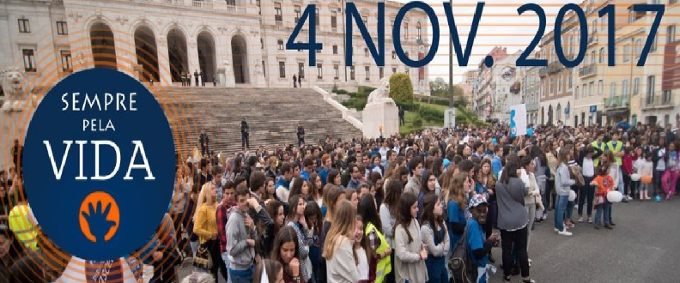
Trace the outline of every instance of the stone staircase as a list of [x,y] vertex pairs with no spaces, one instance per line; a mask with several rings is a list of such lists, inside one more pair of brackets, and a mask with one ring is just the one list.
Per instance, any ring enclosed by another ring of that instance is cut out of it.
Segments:
[[[297,88],[274,89],[254,88],[171,87],[164,89],[170,99],[158,100],[174,115],[168,115],[176,142],[176,147],[186,159],[186,154],[195,146],[199,148],[198,139],[201,129],[205,127],[210,139],[210,149],[217,153],[221,152],[231,155],[241,149],[240,122],[244,117],[250,128],[250,149],[254,151],[261,145],[276,145],[297,144],[297,127],[300,122],[305,129],[307,144],[316,144],[319,139],[324,139],[328,134],[334,139],[341,138],[345,140],[362,137],[362,132],[343,119],[341,112],[324,101],[322,95],[311,89]],[[183,124],[183,132],[176,131],[177,123]]]

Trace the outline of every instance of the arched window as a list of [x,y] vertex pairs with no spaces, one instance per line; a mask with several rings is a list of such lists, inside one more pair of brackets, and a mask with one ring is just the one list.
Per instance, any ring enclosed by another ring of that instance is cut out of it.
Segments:
[[599,58],[598,63],[602,64],[604,59],[604,52],[605,50],[603,46],[602,48],[600,48],[599,54]]
[[420,39],[421,39],[421,23],[419,22],[417,22],[416,26],[417,38]]

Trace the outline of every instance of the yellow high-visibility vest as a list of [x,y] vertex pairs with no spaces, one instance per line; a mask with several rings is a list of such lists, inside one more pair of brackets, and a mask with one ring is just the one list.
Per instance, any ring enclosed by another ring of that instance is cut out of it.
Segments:
[[[607,147],[614,153],[618,153],[622,150],[623,144],[621,141],[617,141],[617,143],[615,147],[613,145],[612,141],[610,141],[607,143]],[[615,160],[616,160],[619,166],[622,166],[622,158],[617,156],[615,156]]]
[[[387,275],[391,272],[391,260],[389,256],[387,256],[378,261],[376,268],[375,283],[382,283]],[[390,247],[384,236],[373,224],[369,222],[366,226],[365,231],[365,235],[369,236],[372,231],[376,231],[375,232],[377,236],[380,241],[380,244],[376,250],[377,253],[380,254],[387,250]]]
[[32,212],[29,206],[25,204],[19,204],[12,209],[9,214],[9,225],[10,229],[25,247],[33,251],[38,251],[37,240],[37,231],[35,228],[34,223],[32,219]]

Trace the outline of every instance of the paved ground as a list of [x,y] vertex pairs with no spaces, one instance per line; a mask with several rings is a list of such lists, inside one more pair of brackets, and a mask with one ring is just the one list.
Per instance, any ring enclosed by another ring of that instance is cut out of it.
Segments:
[[[680,197],[673,201],[653,202],[636,202],[616,204],[613,209],[614,222],[618,225],[612,230],[601,229],[596,231],[591,225],[581,224],[570,230],[574,235],[570,237],[559,236],[553,230],[552,218],[537,225],[532,235],[530,255],[533,261],[531,275],[537,282],[564,283],[580,282],[617,283],[658,282],[680,282],[680,272],[680,203]],[[499,267],[497,274],[492,276],[491,282],[502,282],[502,271]],[[499,266],[501,258],[501,248],[495,248],[493,252]],[[183,267],[178,274],[182,277],[191,272],[191,267]],[[512,282],[521,282],[520,276],[514,276]],[[577,217],[574,211],[575,221]]]

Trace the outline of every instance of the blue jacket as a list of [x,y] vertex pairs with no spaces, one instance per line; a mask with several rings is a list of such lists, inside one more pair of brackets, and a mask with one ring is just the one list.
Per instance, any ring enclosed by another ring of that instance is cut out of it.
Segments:
[[286,181],[285,178],[282,177],[281,176],[277,182],[276,181],[275,188],[281,187],[285,187],[283,188],[289,189],[290,183],[290,181]]

